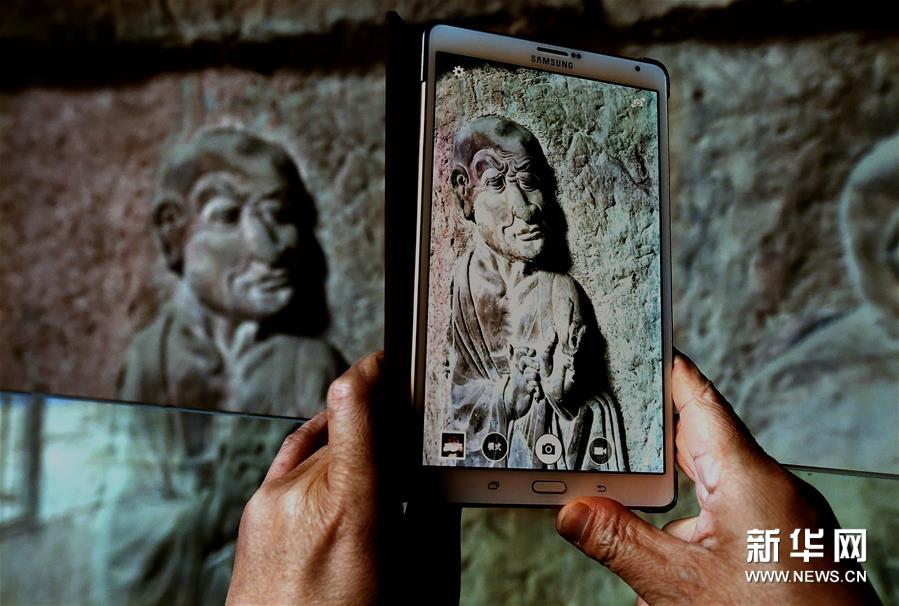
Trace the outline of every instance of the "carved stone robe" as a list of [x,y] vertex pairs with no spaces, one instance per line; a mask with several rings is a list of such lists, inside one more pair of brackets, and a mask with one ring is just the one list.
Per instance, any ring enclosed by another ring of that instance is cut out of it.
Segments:
[[324,396],[330,383],[346,367],[342,357],[325,340],[288,334],[266,334],[266,329],[251,330],[239,329],[230,352],[226,352],[205,333],[203,327],[208,321],[183,287],[176,292],[176,300],[165,305],[155,320],[148,327],[136,334],[127,352],[120,380],[119,397],[125,400],[258,414],[309,418],[322,409]]
[[[586,324],[580,310],[578,286],[570,276],[536,269],[527,273],[515,284],[507,284],[500,272],[501,259],[481,241],[456,264],[452,288],[452,316],[450,328],[451,402],[448,429],[466,432],[466,464],[488,467],[547,468],[534,454],[535,441],[544,433],[555,434],[563,444],[563,456],[549,468],[573,470],[593,469],[623,471],[628,468],[618,413],[614,399],[596,378],[591,376],[591,365],[596,363],[575,352],[577,389],[555,405],[570,411],[570,419],[559,414],[547,396],[533,403],[526,413],[515,419],[504,399],[504,391],[511,374],[510,344],[530,347],[542,353],[554,339],[578,351],[568,339],[570,323]],[[505,435],[509,444],[508,457],[495,463],[482,455],[481,448],[484,438],[493,431]],[[604,465],[596,465],[587,455],[589,440],[602,436],[612,444],[612,455]]]
[[[177,411],[165,408],[110,406],[114,434],[128,438],[116,448],[121,481],[113,485],[106,496],[99,530],[105,537],[96,555],[104,583],[95,600],[104,603],[174,604],[223,604],[228,587],[238,525],[244,505],[258,486],[284,437],[297,425],[291,421]],[[200,330],[202,323],[174,301],[165,306],[152,324],[136,335],[127,354],[121,378],[120,397],[125,400],[308,418],[324,408],[327,388],[345,366],[339,354],[324,341],[291,335],[247,336],[233,354],[225,354]]]

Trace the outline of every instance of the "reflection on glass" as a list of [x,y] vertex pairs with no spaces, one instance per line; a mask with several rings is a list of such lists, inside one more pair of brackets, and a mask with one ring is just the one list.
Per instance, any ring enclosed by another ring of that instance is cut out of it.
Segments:
[[[0,541],[0,601],[4,604],[61,603],[222,604],[227,591],[238,524],[244,505],[260,482],[283,437],[297,425],[292,421],[49,398],[43,406],[43,423],[35,432],[33,419],[42,401],[25,396],[5,396],[2,418],[3,512]],[[21,523],[24,503],[30,493],[36,505],[28,524]],[[37,451],[40,467],[29,466],[29,448]]]
[[[6,605],[52,603],[222,604],[226,595],[239,516],[247,499],[258,485],[284,435],[296,426],[295,421],[182,411],[158,407],[133,406],[0,394],[0,464],[3,494],[0,525],[0,603]],[[634,596],[625,584],[556,535],[553,510],[466,509],[462,520],[462,604],[542,604],[564,601],[569,604],[633,603]],[[844,528],[867,528],[867,561],[864,567],[885,603],[899,603],[899,565],[895,557],[895,537],[899,535],[899,480],[888,476],[872,477],[795,470],[798,475],[818,488],[831,504]],[[677,506],[672,512],[644,516],[657,525],[698,512],[692,485],[683,481]]]
[[35,480],[35,472],[39,464],[39,450],[36,446],[35,434],[40,424],[41,403],[36,399],[31,407],[29,397],[16,394],[0,394],[0,528],[5,530],[32,523],[35,514],[37,482]]

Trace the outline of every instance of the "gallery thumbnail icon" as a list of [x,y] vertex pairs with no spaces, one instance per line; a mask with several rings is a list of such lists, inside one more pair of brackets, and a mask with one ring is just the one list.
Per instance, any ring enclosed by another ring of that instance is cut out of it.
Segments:
[[441,449],[440,456],[442,459],[461,460],[465,458],[465,434],[461,432],[442,432],[441,437]]

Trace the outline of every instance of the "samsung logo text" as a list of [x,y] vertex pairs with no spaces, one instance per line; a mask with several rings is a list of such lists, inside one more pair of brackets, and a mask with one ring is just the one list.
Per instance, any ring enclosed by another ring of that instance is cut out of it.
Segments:
[[570,69],[573,69],[573,62],[569,61],[559,60],[559,59],[543,57],[535,55],[531,55],[531,62],[552,67],[558,67]]

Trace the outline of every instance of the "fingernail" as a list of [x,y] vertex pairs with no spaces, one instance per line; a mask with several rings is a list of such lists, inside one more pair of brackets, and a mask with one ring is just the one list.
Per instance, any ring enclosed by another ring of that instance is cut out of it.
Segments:
[[585,530],[590,518],[591,512],[589,507],[582,503],[576,503],[566,510],[560,522],[560,534],[567,540],[573,543],[578,544]]

